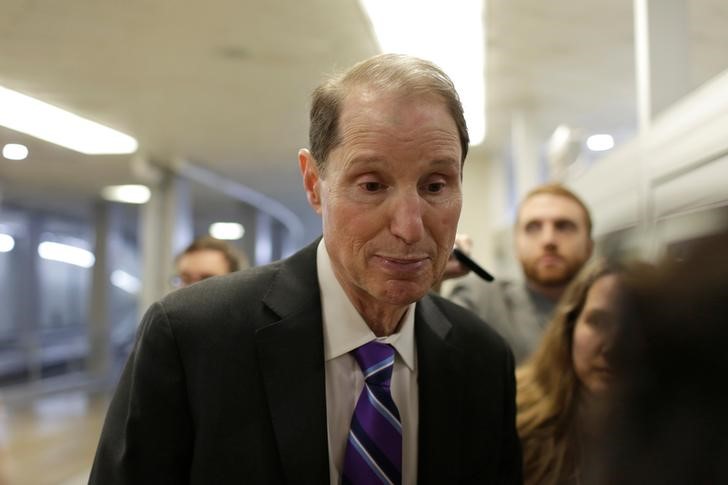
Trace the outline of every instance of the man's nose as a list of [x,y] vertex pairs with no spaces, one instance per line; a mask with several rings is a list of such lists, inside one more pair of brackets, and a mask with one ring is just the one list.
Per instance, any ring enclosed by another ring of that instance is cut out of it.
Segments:
[[391,202],[392,204],[390,218],[390,229],[393,234],[408,244],[414,243],[423,238],[425,231],[423,221],[423,206],[424,202],[417,192],[408,191],[396,195]]
[[542,244],[547,245],[552,245],[556,243],[556,230],[552,224],[544,224],[544,225],[541,231],[540,236]]

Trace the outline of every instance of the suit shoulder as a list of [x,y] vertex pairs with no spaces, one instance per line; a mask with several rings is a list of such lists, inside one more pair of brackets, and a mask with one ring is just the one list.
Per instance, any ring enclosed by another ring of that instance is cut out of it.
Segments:
[[278,270],[280,261],[267,265],[250,268],[219,276],[211,277],[187,287],[176,290],[165,296],[161,301],[165,307],[171,307],[187,301],[196,301],[203,300],[209,303],[219,301],[224,301],[234,297],[241,293],[256,293],[262,291],[275,276]]
[[213,277],[187,287],[176,290],[163,297],[159,302],[159,306],[173,325],[177,322],[193,323],[198,321],[207,326],[209,322],[220,321],[227,321],[232,316],[236,315],[241,316],[241,312],[248,312],[256,308],[260,308],[260,304],[279,271],[281,265],[277,262],[271,264],[247,269],[225,275]]

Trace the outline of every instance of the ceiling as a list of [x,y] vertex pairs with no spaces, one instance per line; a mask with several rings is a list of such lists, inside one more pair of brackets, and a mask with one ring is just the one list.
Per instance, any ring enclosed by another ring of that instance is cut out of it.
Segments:
[[[356,0],[216,0],[212,2],[182,2],[175,0],[109,2],[94,0],[0,0],[0,85],[27,94],[137,137],[141,147],[136,155],[162,166],[184,159],[281,201],[308,224],[317,224],[303,197],[296,161],[297,149],[307,145],[307,112],[310,93],[324,74],[346,67],[378,51],[369,24]],[[544,140],[562,122],[589,132],[610,132],[622,140],[635,132],[636,119],[632,33],[632,1],[562,0],[489,0],[486,14],[488,135],[485,144],[471,151],[480,164],[501,157],[508,146],[511,119],[514,112],[524,113]],[[90,201],[103,185],[138,181],[128,156],[86,156],[0,128],[0,143],[19,142],[30,146],[30,157],[21,163],[0,158],[0,190],[6,199]],[[728,67],[728,3],[723,0],[686,1],[690,44],[690,81],[695,87]]]

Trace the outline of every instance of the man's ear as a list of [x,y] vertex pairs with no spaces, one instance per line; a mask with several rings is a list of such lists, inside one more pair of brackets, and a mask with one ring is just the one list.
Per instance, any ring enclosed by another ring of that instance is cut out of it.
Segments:
[[300,149],[298,153],[299,166],[303,181],[304,188],[306,192],[309,203],[316,213],[321,214],[320,177],[318,166],[312,155],[308,149]]

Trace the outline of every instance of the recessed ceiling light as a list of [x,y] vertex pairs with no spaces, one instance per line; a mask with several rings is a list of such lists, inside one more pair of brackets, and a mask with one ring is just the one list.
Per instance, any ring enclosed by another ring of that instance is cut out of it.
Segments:
[[108,154],[126,154],[135,152],[138,147],[138,143],[133,137],[26,95],[5,88],[0,85],[0,125],[82,153],[91,155]]
[[15,240],[11,235],[7,234],[0,233],[0,252],[8,252],[12,250],[15,245]]
[[209,231],[210,235],[216,239],[229,240],[238,240],[242,238],[245,232],[244,228],[240,223],[222,222],[218,222],[211,224]]
[[116,202],[135,204],[144,204],[151,198],[151,192],[149,188],[143,185],[115,185],[104,187],[101,192],[101,196],[106,200]]
[[609,150],[614,147],[614,140],[612,136],[608,134],[596,134],[588,137],[586,143],[588,148],[592,151],[598,152],[599,151],[605,151]]
[[110,278],[112,285],[130,294],[138,294],[141,288],[141,281],[136,277],[120,269],[116,269],[111,273]]
[[42,241],[39,245],[37,250],[40,257],[47,260],[62,262],[84,268],[89,268],[93,266],[95,262],[95,257],[93,253],[85,249],[72,245],[49,241]]
[[11,160],[23,160],[27,158],[29,152],[27,147],[21,144],[9,143],[4,146],[2,152],[4,158]]

